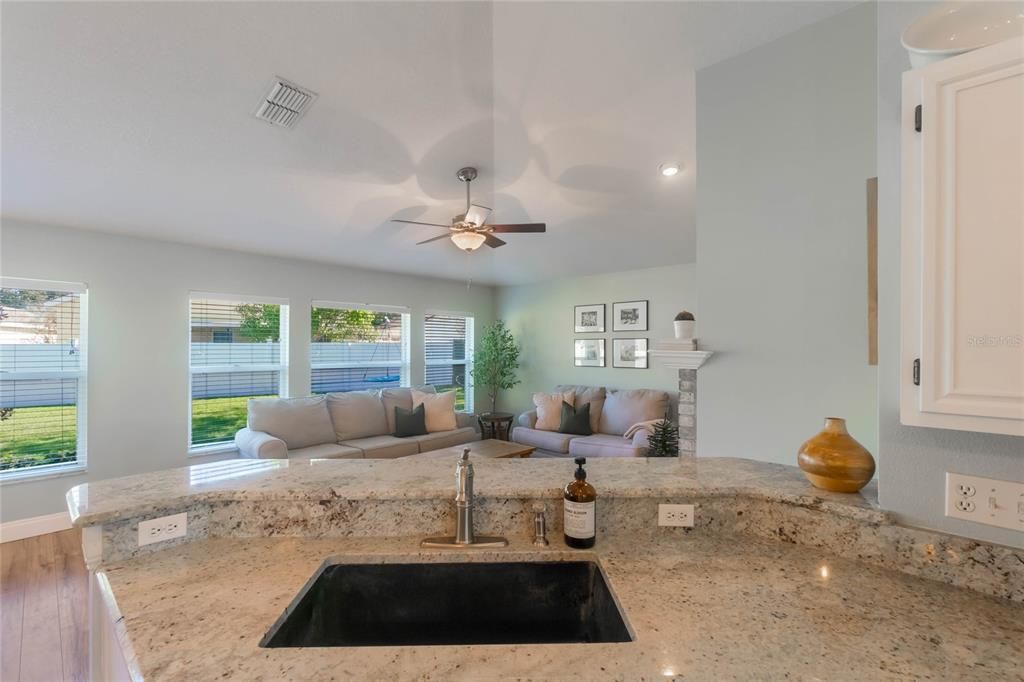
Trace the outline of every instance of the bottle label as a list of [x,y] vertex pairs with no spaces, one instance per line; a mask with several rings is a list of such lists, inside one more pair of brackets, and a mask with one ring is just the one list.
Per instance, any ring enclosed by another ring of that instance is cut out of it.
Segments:
[[568,500],[564,500],[564,517],[563,522],[564,532],[567,536],[577,539],[587,539],[594,538],[596,533],[596,505],[594,501],[581,503]]

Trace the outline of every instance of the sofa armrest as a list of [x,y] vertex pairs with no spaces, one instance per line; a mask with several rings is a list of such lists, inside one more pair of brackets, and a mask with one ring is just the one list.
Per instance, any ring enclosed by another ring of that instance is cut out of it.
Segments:
[[645,454],[649,448],[648,436],[649,434],[647,429],[641,429],[633,435],[632,440],[633,446],[636,448],[642,449]]
[[518,418],[518,424],[521,426],[532,429],[536,428],[537,416],[536,409],[522,413]]
[[456,412],[456,420],[458,428],[463,428],[470,427],[479,433],[479,425],[476,414],[464,412]]
[[236,433],[234,441],[242,457],[247,458],[274,459],[286,459],[288,455],[288,448],[284,441],[264,432],[243,428]]

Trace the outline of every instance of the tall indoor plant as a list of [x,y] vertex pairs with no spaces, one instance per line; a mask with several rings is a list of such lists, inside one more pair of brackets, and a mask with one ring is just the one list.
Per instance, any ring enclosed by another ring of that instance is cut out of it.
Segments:
[[520,383],[516,376],[516,372],[519,367],[518,357],[520,351],[511,332],[502,321],[498,320],[492,325],[486,328],[475,352],[471,373],[476,383],[486,388],[490,403],[490,411],[494,413],[498,391],[511,388]]

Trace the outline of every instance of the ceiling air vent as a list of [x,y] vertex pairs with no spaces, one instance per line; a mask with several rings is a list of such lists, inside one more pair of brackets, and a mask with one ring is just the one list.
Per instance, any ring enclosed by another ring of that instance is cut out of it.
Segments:
[[276,78],[256,113],[256,117],[276,125],[291,129],[316,98],[317,94],[280,78]]

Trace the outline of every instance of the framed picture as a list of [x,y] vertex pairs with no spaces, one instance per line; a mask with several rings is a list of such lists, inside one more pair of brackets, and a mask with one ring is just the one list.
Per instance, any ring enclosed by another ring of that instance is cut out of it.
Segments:
[[579,305],[574,307],[574,329],[575,333],[603,333],[605,330],[605,304],[597,304],[593,305]]
[[613,359],[612,366],[618,368],[629,368],[644,369],[648,368],[648,338],[633,338],[631,339],[613,339]]
[[574,345],[574,365],[578,367],[605,367],[605,339],[576,339]]
[[612,304],[612,313],[613,319],[612,332],[625,332],[629,331],[640,332],[648,331],[648,300],[640,300],[639,301],[619,302]]

